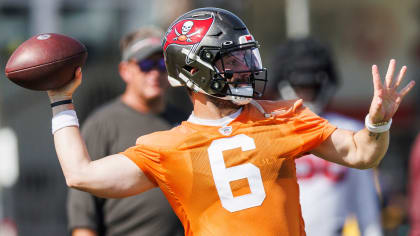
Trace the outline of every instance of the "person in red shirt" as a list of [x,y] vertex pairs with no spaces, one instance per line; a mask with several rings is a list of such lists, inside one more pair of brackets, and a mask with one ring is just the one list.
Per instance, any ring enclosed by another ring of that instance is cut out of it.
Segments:
[[409,163],[409,205],[408,212],[409,210],[410,232],[410,236],[415,236],[420,235],[420,134],[418,134],[416,139],[412,147]]
[[384,82],[382,82],[377,67],[372,67],[374,94],[366,122],[366,128],[356,132],[337,128],[304,107],[301,100],[269,101],[253,100],[262,96],[266,78],[266,70],[262,65],[258,49],[259,45],[240,18],[228,11],[216,8],[200,8],[186,13],[172,23],[163,39],[163,48],[169,81],[172,86],[184,86],[188,88],[194,110],[189,119],[171,130],[157,132],[137,138],[136,145],[121,153],[91,161],[78,127],[74,106],[61,101],[70,99],[82,80],[81,68],[77,70],[73,81],[62,88],[48,91],[53,113],[52,125],[56,150],[68,186],[100,196],[114,198],[135,195],[156,187],[160,187],[185,228],[185,235],[305,235],[304,224],[301,216],[294,159],[309,152],[332,162],[351,167],[363,169],[370,168],[378,165],[386,152],[389,144],[389,131],[391,120],[403,98],[414,85],[413,81],[398,91],[406,71],[405,65],[394,79],[396,60],[391,60]]

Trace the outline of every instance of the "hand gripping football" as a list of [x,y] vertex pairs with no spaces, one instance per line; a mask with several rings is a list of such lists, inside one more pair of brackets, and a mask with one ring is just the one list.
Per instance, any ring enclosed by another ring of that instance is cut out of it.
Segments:
[[6,65],[5,72],[6,76],[13,82],[22,87],[33,90],[42,90],[42,91],[54,89],[61,87],[70,81],[74,76],[75,70],[80,67],[85,63],[87,56],[87,51],[85,46],[77,40],[68,36],[52,33],[42,34],[34,36],[21,44],[13,53],[10,57]]

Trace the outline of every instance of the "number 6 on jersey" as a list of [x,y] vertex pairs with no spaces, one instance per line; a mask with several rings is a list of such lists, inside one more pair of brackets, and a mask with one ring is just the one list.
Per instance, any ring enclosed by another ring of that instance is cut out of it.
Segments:
[[[243,151],[247,151],[255,149],[255,143],[253,139],[243,134],[232,137],[219,139],[213,141],[208,149],[209,159],[212,172],[216,188],[223,207],[229,211],[234,212],[261,205],[266,196],[259,168],[250,163],[240,165],[228,168],[226,168],[223,156],[223,151],[239,148]],[[234,197],[229,182],[245,178],[249,180],[248,181],[251,193],[245,195]]]

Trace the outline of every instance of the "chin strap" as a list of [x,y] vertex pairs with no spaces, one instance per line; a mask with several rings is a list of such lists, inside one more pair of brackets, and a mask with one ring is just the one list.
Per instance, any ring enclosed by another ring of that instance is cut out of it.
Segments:
[[256,107],[258,111],[260,111],[264,116],[264,117],[268,118],[272,117],[272,114],[266,113],[264,109],[258,102],[253,99],[251,99],[250,103]]
[[250,98],[241,97],[237,96],[231,96],[231,99],[228,100],[230,100],[237,105],[245,105],[251,102],[252,99]]

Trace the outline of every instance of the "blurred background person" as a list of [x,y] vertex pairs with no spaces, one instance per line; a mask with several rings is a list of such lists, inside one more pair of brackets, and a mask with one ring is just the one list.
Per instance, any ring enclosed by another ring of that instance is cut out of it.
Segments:
[[[356,217],[361,235],[370,236],[382,235],[380,220],[380,206],[374,182],[374,174],[372,170],[358,170],[327,162],[313,155],[308,155],[296,159],[296,166],[298,181],[300,188],[300,197],[303,217],[305,222],[305,229],[308,236],[329,236],[342,235],[346,220],[353,216]],[[338,127],[356,131],[364,128],[363,123],[339,114],[325,111],[327,105],[331,100],[338,87],[339,82],[332,56],[328,48],[313,38],[306,37],[298,39],[292,39],[279,46],[274,53],[271,66],[271,75],[268,96],[279,99],[293,99],[300,98],[304,100],[304,104],[317,114],[325,118]]]
[[0,129],[0,236],[17,236],[17,231],[16,226],[13,219],[10,219],[5,213],[3,205],[10,204],[10,201],[6,201],[3,196],[4,196],[4,190],[12,187],[17,181],[19,174],[18,146],[16,134],[14,132],[10,127],[4,127]]
[[420,235],[420,133],[419,133],[412,147],[409,163],[409,202],[408,206],[410,229],[410,236],[416,236]]
[[[169,86],[161,45],[161,38],[163,33],[160,29],[153,27],[143,27],[138,30],[124,36],[121,40],[120,44],[122,59],[118,66],[120,76],[126,85],[125,91],[122,95],[103,105],[87,118],[81,129],[89,152],[93,159],[120,152],[133,145],[138,137],[156,131],[169,129],[187,118],[189,114],[176,108],[165,101],[165,93]],[[160,189],[154,189],[140,195],[121,199],[103,199],[71,188],[69,191],[67,208],[68,212],[69,228],[73,236],[115,235],[128,236],[155,235],[166,236],[183,235],[183,228]],[[95,92],[89,96],[95,96]]]
[[[408,164],[408,201],[407,206],[409,229],[409,236],[416,236],[420,235],[420,130],[420,111],[418,102],[420,101],[420,89],[418,88],[414,91],[415,99],[416,103],[412,104],[417,108],[415,111],[415,117],[417,122],[413,125],[412,129],[416,131],[415,139],[411,144],[409,157]],[[413,71],[412,75],[413,79],[415,79],[417,83],[420,82],[420,33],[417,34],[412,46],[410,55],[411,55],[413,66]],[[420,8],[420,3],[416,11],[419,12]],[[420,22],[420,14],[417,15]]]

